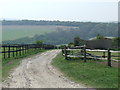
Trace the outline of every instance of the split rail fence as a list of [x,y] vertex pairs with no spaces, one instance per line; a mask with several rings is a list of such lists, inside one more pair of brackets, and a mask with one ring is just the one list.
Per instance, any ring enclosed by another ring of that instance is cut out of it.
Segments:
[[[120,57],[118,56],[111,55],[111,50],[110,49],[103,51],[102,50],[103,54],[102,56],[98,56],[93,54],[88,53],[86,47],[82,47],[79,49],[67,49],[67,47],[64,47],[64,49],[62,49],[62,55],[66,58],[64,59],[68,60],[72,58],[80,58],[84,60],[85,63],[87,61],[85,60],[92,59],[99,60],[102,58],[100,57],[108,59],[107,60],[108,67],[109,65],[111,67],[112,66],[111,63],[111,57]],[[76,56],[73,52],[73,50],[79,50],[80,54],[79,52]],[[105,55],[105,51],[107,54],[108,55]],[[99,52],[99,51],[98,50],[98,52]],[[71,52],[73,53],[70,53]]]

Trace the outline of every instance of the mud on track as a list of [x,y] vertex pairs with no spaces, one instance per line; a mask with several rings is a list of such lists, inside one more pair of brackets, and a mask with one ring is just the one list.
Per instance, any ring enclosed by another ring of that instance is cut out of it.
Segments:
[[9,80],[7,80],[2,83],[2,87],[7,88],[84,88],[84,86],[80,85],[69,80],[63,76],[63,74],[56,69],[50,64],[52,60],[60,51],[61,50],[51,50],[35,56],[33,57],[22,60],[21,64],[12,72],[8,79]]

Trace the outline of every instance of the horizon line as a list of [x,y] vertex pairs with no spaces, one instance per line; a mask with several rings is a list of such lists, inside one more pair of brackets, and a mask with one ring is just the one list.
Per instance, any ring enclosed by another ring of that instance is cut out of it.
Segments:
[[76,20],[60,20],[56,19],[52,20],[48,19],[13,19],[7,18],[9,19],[5,18],[0,18],[0,21],[5,21],[3,20],[8,21],[24,21],[24,20],[28,21],[26,20],[31,21],[54,21],[67,22],[93,22],[102,23],[100,22],[105,23],[111,23],[109,22],[113,23],[111,22],[117,23],[120,21],[92,21],[80,20],[82,21]]

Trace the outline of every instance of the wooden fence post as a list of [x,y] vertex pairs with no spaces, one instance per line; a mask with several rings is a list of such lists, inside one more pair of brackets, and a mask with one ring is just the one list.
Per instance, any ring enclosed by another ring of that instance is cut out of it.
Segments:
[[86,47],[84,45],[84,62],[86,62]]
[[19,47],[19,54],[21,57],[21,50],[22,52],[21,48],[21,44]]
[[10,44],[8,47],[8,58],[10,58]]
[[14,45],[13,47],[13,58],[14,56]]
[[18,56],[18,46],[16,46],[16,56]]
[[65,59],[67,60],[67,54],[66,45],[64,48]]
[[64,53],[63,48],[62,50],[62,56]]
[[4,53],[3,51],[4,56],[4,60],[6,57],[5,53],[6,55],[5,50],[6,47],[2,47],[4,48]]
[[108,61],[108,66],[112,67],[111,66],[111,53],[109,48],[108,51],[108,59],[107,57]]

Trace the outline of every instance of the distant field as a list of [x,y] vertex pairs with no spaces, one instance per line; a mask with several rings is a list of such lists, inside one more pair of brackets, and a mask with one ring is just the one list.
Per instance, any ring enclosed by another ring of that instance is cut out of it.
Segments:
[[18,39],[24,37],[32,37],[37,34],[39,35],[47,33],[52,32],[57,30],[56,26],[41,26],[33,25],[35,26],[25,25],[6,25],[2,26],[2,41],[9,40],[13,40]]

